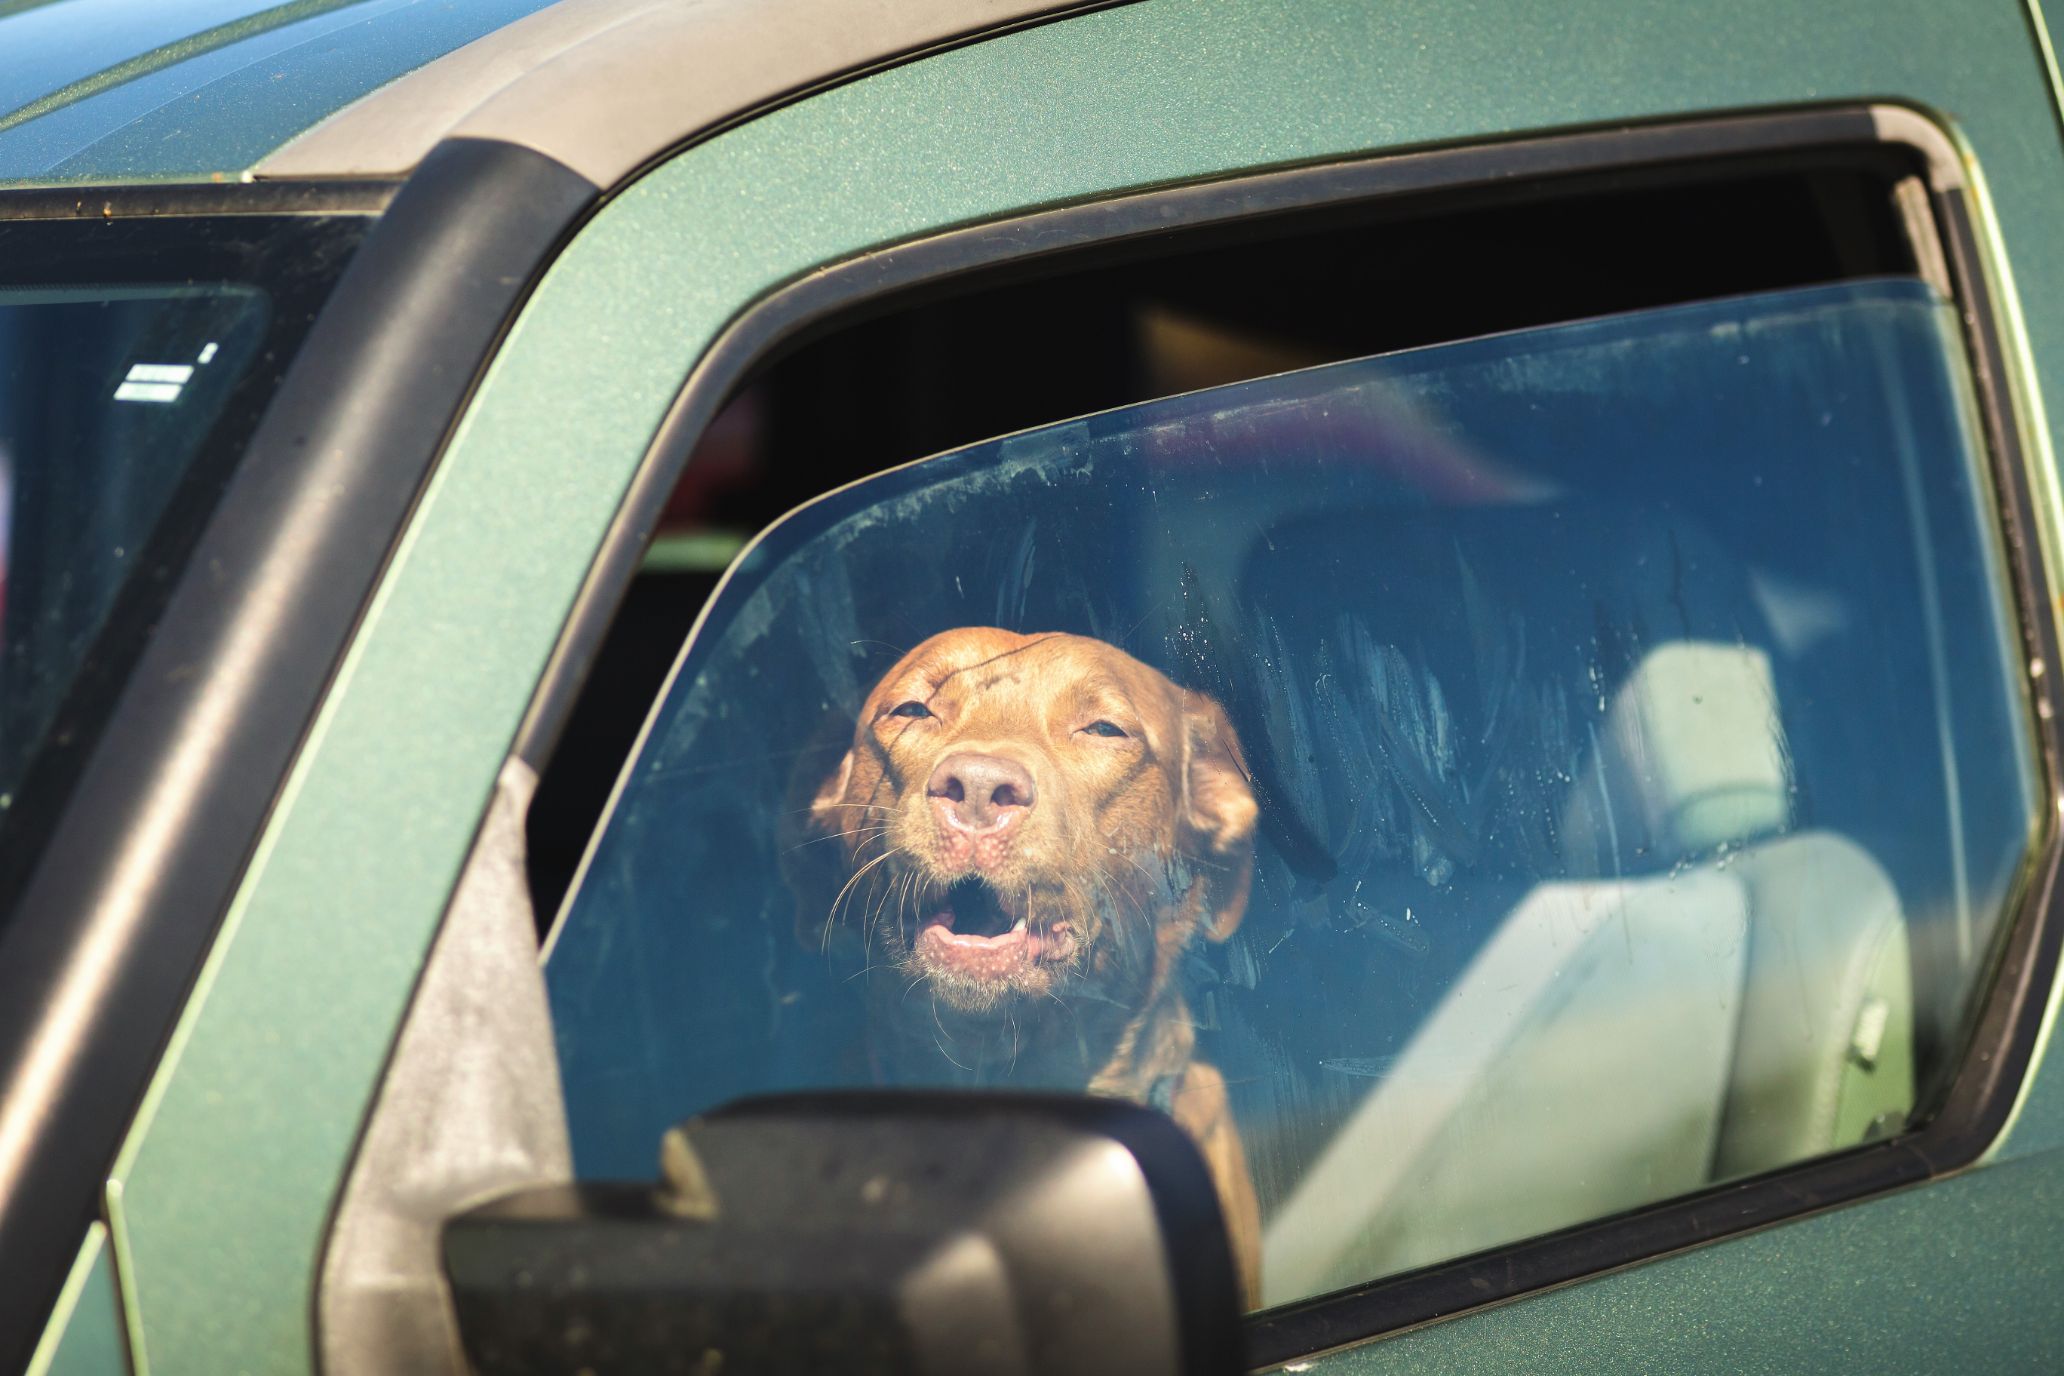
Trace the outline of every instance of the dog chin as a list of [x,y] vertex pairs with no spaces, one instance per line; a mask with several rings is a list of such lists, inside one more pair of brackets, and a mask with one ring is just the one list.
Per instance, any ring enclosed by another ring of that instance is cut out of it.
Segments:
[[977,1018],[1001,1017],[1024,1001],[1045,995],[1052,980],[1042,975],[1031,978],[995,978],[973,977],[950,970],[942,970],[920,957],[914,956],[906,963],[907,970],[920,978],[937,1005]]

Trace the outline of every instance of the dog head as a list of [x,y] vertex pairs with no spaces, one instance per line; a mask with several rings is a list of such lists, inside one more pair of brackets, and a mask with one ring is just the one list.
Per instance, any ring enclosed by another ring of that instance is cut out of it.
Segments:
[[961,628],[936,635],[907,654],[875,685],[859,715],[849,752],[809,805],[814,825],[843,842],[847,878],[825,921],[861,921],[873,963],[892,963],[949,1007],[974,1014],[1061,993],[1086,981],[1111,1003],[1139,1007],[1196,931],[1222,941],[1236,928],[1246,904],[1257,810],[1238,742],[1221,708],[1107,643],[1067,634],[1022,635],[993,628]]

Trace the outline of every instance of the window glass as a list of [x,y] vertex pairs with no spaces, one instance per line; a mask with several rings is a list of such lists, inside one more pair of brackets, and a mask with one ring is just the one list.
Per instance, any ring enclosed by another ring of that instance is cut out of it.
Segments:
[[13,793],[124,584],[144,559],[144,544],[263,340],[269,314],[267,295],[253,286],[0,290],[0,807],[11,805]]
[[372,218],[358,213],[126,215],[0,221],[0,927],[3,931],[118,703],[132,699],[130,678],[272,398]]
[[1656,309],[1372,357],[1132,406],[952,452],[853,485],[791,513],[740,557],[682,652],[559,918],[546,965],[580,1174],[646,1177],[665,1126],[751,1091],[880,1083],[1062,1088],[1128,1096],[1171,1112],[1210,1160],[1255,1304],[1280,1303],[1585,1220],[1898,1131],[1943,1076],[2036,819],[2034,758],[1955,311],[1920,281],[1888,278]]

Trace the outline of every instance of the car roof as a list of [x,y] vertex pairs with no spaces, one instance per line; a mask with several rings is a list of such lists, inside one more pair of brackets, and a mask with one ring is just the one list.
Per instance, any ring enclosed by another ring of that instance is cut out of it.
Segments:
[[548,4],[546,0],[271,0],[0,0],[0,182],[40,184],[232,180],[287,141],[363,95]]
[[402,177],[446,136],[495,138],[545,152],[601,186],[611,185],[679,141],[747,110],[872,64],[1078,5],[1045,0],[903,0],[893,7],[858,6],[839,0],[464,0],[0,0],[0,186]]

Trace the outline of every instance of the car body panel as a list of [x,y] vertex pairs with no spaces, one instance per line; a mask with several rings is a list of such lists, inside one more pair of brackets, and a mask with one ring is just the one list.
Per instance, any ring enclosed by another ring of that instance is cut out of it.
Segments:
[[[1416,0],[1382,6],[1152,0],[1004,35],[870,75],[733,128],[654,171],[603,207],[543,279],[491,367],[420,502],[278,806],[110,1185],[109,1204],[140,1370],[307,1369],[310,1293],[328,1212],[422,960],[532,691],[619,499],[688,371],[743,304],[818,265],[939,228],[1110,192],[1264,166],[1535,130],[1828,100],[1899,99],[1946,112],[1987,175],[2023,290],[2027,346],[2036,363],[2064,369],[2064,167],[2044,64],[2018,4],[1751,3],[1726,9],[1592,4],[1493,13]],[[1876,1289],[1860,1301],[1883,1323],[1886,1295],[1941,1286],[1944,1257],[1917,1239],[1981,1235],[1973,1209],[2024,1240],[2054,1228],[2062,1086],[2055,1071],[2035,1083],[2004,1155],[2035,1158],[1796,1224],[1375,1347],[1353,1361],[1418,1360],[1463,1371],[1491,1350],[1476,1335],[1498,1331],[1506,1354],[1584,1338],[1591,1358],[1652,1333],[1656,1313],[1692,1332],[1768,1286],[1773,1254],[1801,1275],[1861,1251]],[[1798,1356],[1818,1337],[1801,1306],[1764,1349]],[[1717,1346],[1683,1354],[1686,1364],[1741,1365]]]
[[1288,1367],[1336,1376],[1397,1372],[1582,1374],[1837,1371],[1903,1373],[2055,1371],[2064,1365],[2064,1336],[2051,1319],[2064,1269],[2055,1241],[2064,1212],[2064,1154],[2048,1152],[1694,1250],[1475,1314]]
[[88,1231],[37,1351],[30,1358],[27,1376],[108,1376],[129,1371],[121,1307],[114,1277],[112,1257],[106,1226],[97,1222]]
[[[2064,1146],[2064,1068],[2047,1063],[2046,1054],[2064,1004],[2064,966],[2054,973],[2035,1052],[2016,1099],[2013,1115],[1994,1153],[2003,1156],[2051,1151]],[[2037,515],[2045,535],[2042,555],[2052,581],[2064,559],[2064,473],[2058,472],[2059,447],[2053,443],[2054,431],[2039,385],[2024,369],[2013,379],[2022,426],[2038,447],[2031,449],[2031,488],[2039,495]],[[2064,122],[2064,80],[2041,0],[2026,0],[2026,14],[2051,93],[2053,114]],[[2007,291],[2006,322],[2029,369],[2057,356],[2049,349],[2038,352],[2030,339],[2018,292]],[[1996,215],[1986,220],[1990,255],[2000,276],[2012,273],[2007,247],[1998,242],[2000,223]],[[2024,260],[2032,257],[2031,248],[2016,241],[2015,254]],[[2047,610],[2064,625],[2064,603]],[[2052,133],[2064,132],[2054,123]]]
[[[27,54],[0,98],[0,185],[233,179],[288,140],[368,92],[539,7],[550,0],[473,0],[458,6],[435,0],[305,0],[273,5],[184,3],[175,7],[110,0],[63,0],[0,18],[0,51],[8,51],[18,28]],[[99,36],[82,44],[81,32]],[[82,5],[92,14],[68,13]]]

